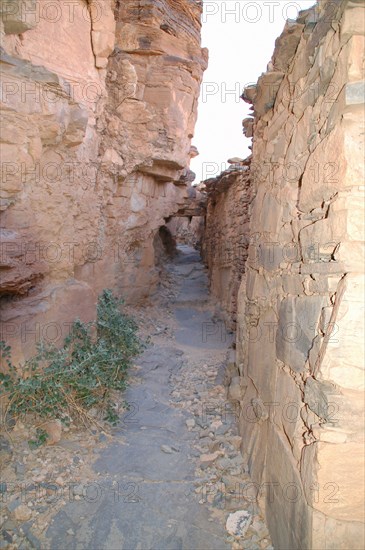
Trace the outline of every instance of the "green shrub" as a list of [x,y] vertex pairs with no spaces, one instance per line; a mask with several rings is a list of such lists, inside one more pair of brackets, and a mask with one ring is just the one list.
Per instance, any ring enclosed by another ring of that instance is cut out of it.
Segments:
[[104,290],[97,301],[97,322],[85,324],[76,319],[61,348],[39,342],[36,354],[26,362],[20,372],[11,362],[11,349],[4,342],[0,342],[0,352],[8,368],[7,374],[0,373],[0,396],[8,395],[7,415],[17,418],[21,415],[32,415],[44,419],[58,419],[67,424],[71,421],[82,420],[84,424],[90,424],[92,419],[88,412],[91,408],[99,407],[105,413],[105,420],[115,424],[118,419],[111,397],[112,390],[123,390],[126,386],[126,374],[132,358],[142,350],[143,345],[137,334],[137,325],[133,320],[121,311],[122,300],[117,299],[110,290]]

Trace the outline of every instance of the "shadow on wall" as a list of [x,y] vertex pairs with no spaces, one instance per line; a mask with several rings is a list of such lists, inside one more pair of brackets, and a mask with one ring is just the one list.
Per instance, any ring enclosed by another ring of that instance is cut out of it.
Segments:
[[168,227],[165,225],[160,227],[154,238],[155,265],[159,265],[163,264],[166,260],[170,259],[177,255],[176,241]]

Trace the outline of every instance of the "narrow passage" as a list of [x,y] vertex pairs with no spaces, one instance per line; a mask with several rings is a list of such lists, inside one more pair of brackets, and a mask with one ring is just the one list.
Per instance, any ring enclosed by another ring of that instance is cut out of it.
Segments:
[[[96,483],[88,497],[69,502],[56,515],[45,533],[51,550],[75,549],[136,550],[199,550],[235,548],[270,548],[267,529],[257,514],[256,504],[242,498],[236,488],[249,477],[245,474],[239,447],[241,441],[236,432],[234,408],[227,401],[224,383],[225,369],[233,338],[226,330],[224,323],[215,318],[215,303],[209,294],[207,276],[198,251],[180,244],[178,256],[165,266],[165,272],[157,299],[158,304],[139,312],[154,323],[155,329],[151,345],[136,361],[131,373],[131,381],[125,396],[129,406],[111,440],[100,452],[93,466]],[[253,524],[239,545],[227,533],[225,525],[229,512],[247,509],[253,514]]]

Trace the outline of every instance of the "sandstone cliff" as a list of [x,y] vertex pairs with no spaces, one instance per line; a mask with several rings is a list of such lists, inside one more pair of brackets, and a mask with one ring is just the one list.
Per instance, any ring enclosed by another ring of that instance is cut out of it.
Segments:
[[93,318],[97,293],[103,288],[110,287],[131,302],[143,300],[152,292],[158,278],[153,241],[165,219],[175,213],[184,202],[190,175],[188,168],[201,79],[208,53],[200,47],[200,3],[187,0],[130,0],[121,2],[114,0],[61,0],[51,3],[40,0],[2,2],[1,34],[3,47],[1,54],[3,127],[1,149],[2,171],[1,197],[2,219],[1,290],[2,338],[15,345],[18,359],[27,355],[41,337],[57,343],[68,333],[70,323],[75,317]]

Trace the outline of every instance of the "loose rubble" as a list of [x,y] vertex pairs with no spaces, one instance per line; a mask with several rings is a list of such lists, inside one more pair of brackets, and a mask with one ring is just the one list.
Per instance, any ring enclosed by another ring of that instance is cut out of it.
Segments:
[[0,527],[3,540],[0,548],[9,550],[22,549],[43,548],[43,534],[51,519],[68,500],[80,500],[87,496],[87,486],[93,483],[95,474],[90,470],[90,464],[95,458],[95,452],[103,446],[99,433],[86,432],[76,427],[63,429],[62,437],[56,444],[30,449],[28,442],[35,430],[19,422],[9,436],[9,444],[12,448],[13,458],[11,463],[1,463],[0,498],[1,502]]
[[[233,549],[272,549],[269,533],[258,507],[255,496],[250,491],[250,479],[240,451],[241,437],[237,434],[235,406],[227,401],[227,389],[219,380],[223,378],[221,361],[217,361],[215,352],[202,364],[190,359],[178,373],[170,378],[174,389],[171,394],[171,399],[175,406],[187,410],[192,416],[186,422],[187,428],[197,434],[190,458],[196,462],[195,493],[201,505],[208,505],[213,521],[220,521],[227,526],[230,541]],[[244,530],[240,522],[241,529],[233,531],[229,519],[236,516],[243,517],[242,507],[248,510],[245,517],[250,518]]]

